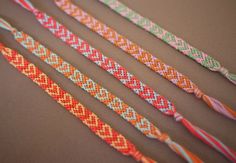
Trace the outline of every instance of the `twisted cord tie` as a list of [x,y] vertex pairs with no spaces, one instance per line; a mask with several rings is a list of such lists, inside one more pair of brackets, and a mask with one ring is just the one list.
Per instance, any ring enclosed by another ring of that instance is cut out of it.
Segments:
[[177,122],[181,122],[182,125],[193,135],[208,145],[222,154],[231,161],[236,162],[236,152],[232,149],[229,147],[225,145],[218,139],[212,135],[208,133],[200,128],[194,125],[189,121],[186,119],[180,114],[176,112],[173,115],[173,116]]
[[224,67],[221,67],[221,66],[216,70],[219,72],[223,75],[233,83],[236,85],[236,74],[231,73],[228,71],[229,70]]
[[202,97],[203,101],[212,109],[221,114],[233,120],[236,120],[236,111],[233,110],[229,107],[223,103],[214,98],[204,94]]
[[[162,142],[166,143],[170,148],[183,158],[188,162],[197,163],[203,163],[203,161],[201,160],[193,154],[188,151],[183,147],[180,146],[180,145],[173,141],[171,139],[166,133],[162,133],[159,138],[161,141]],[[179,113],[178,117],[180,115]]]
[[175,120],[178,122],[180,122],[183,118],[183,116],[177,112],[175,112],[174,115]]
[[200,128],[194,125],[186,119],[184,117],[181,121],[181,122],[186,129],[196,137],[198,138],[205,143],[211,147],[219,152],[231,161],[234,162],[236,162],[236,152],[232,149],[224,144],[218,139]]
[[163,142],[167,144],[171,144],[172,142],[172,141],[168,134],[164,133],[162,133],[160,137],[159,137],[161,142]]
[[[98,34],[118,47],[127,53],[132,55],[136,59],[174,84],[183,90],[189,93],[194,93],[192,90],[196,91],[195,95],[200,99],[204,100],[201,98],[203,94],[199,91],[201,90],[196,90],[197,86],[186,76],[182,74],[176,70],[172,67],[166,64],[154,56],[149,52],[140,47],[140,46],[129,40],[108,26],[87,13],[75,5],[69,0],[54,0],[57,6],[61,9],[67,14],[71,16],[76,20]],[[96,56],[96,60],[92,59],[92,61],[110,73],[119,80],[126,86],[132,90],[138,95],[156,108],[161,110],[159,106],[156,105],[156,101],[159,101],[154,98],[159,96],[153,89],[145,87],[140,87],[144,84],[137,80],[133,80],[132,85],[126,84],[129,82],[123,82],[130,77],[134,78],[131,74],[127,73],[127,75],[122,77],[122,81],[120,76],[117,77],[114,69],[112,70],[106,69],[104,65],[108,65],[109,67],[108,61],[104,62],[105,61],[104,56]],[[63,37],[65,32],[59,31],[56,28],[60,29],[56,23],[49,22],[45,25],[45,21],[40,19],[39,21],[44,23],[40,23],[46,27],[50,29],[53,34],[64,41],[65,41],[69,34],[65,35],[67,37]],[[234,119],[231,113],[234,112],[230,107],[226,106],[220,110],[230,110],[222,112],[217,111],[217,112],[227,117],[227,118]],[[84,51],[78,50],[77,46],[72,43],[68,41],[67,43],[81,53]],[[171,110],[163,109],[165,111],[164,114],[170,114]],[[119,67],[113,61],[114,68],[119,69]],[[97,58],[103,58],[98,62],[96,62]],[[228,76],[230,75],[222,70],[220,70]],[[72,34],[70,37],[76,39]],[[122,70],[123,70],[122,74],[125,74],[123,67]],[[214,67],[219,67],[217,63]],[[148,90],[148,92],[142,91],[143,90]],[[55,26],[52,30],[51,26]],[[214,105],[210,105],[211,108]],[[223,112],[229,112],[226,114]]]
[[229,71],[225,68],[224,67],[220,67],[218,71],[223,75],[226,76],[229,74]]
[[[235,111],[226,105],[212,97],[209,96],[203,93],[200,89],[196,88],[195,87],[194,92],[195,96],[198,98],[203,100],[210,108],[219,113],[233,120],[236,120],[236,111]],[[223,69],[224,73],[228,73],[226,71],[228,70]]]
[[0,27],[13,33],[14,33],[18,30],[17,29],[11,26],[8,22],[1,18],[0,19]]
[[204,94],[203,93],[200,89],[196,88],[195,87],[194,92],[195,96],[200,99],[201,99]]
[[39,13],[39,10],[35,8],[29,0],[14,0],[14,1],[24,8],[28,10],[29,11],[30,11],[35,14]]

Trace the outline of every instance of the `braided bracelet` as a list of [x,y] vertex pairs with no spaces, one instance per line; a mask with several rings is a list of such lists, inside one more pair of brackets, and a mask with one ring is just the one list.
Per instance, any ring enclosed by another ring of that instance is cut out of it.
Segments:
[[183,147],[171,140],[169,136],[165,133],[161,133],[158,128],[144,117],[138,114],[134,109],[130,107],[117,97],[104,88],[99,85],[95,82],[83,74],[77,69],[64,60],[56,54],[52,52],[28,35],[22,32],[16,31],[18,30],[14,28],[8,23],[2,19],[0,19],[0,26],[5,29],[11,31],[15,39],[24,47],[38,57],[43,61],[48,64],[54,68],[59,72],[69,79],[74,83],[89,93],[94,97],[114,111],[127,121],[129,122],[145,135],[150,138],[157,139],[167,144],[172,150],[185,159],[189,162],[201,163],[202,161],[196,156]]
[[204,52],[194,47],[182,39],[164,29],[157,24],[153,22],[149,19],[142,16],[122,3],[117,0],[99,0],[99,1],[107,6],[117,13],[133,23],[139,27],[147,31],[155,36],[169,45],[195,61],[206,68],[212,71],[219,72],[230,81],[234,84],[236,84],[236,75],[231,73],[225,68],[221,66],[220,62],[215,59]]
[[[75,35],[51,17],[50,17],[46,14],[34,8],[30,2],[26,0],[15,0],[15,2],[19,3],[22,7],[30,11],[35,15],[37,19],[43,26],[51,31],[54,35],[63,40],[68,44],[76,49],[86,56],[93,56],[99,54],[100,54],[101,57],[101,53],[95,49],[88,45],[88,43],[80,39]],[[177,112],[173,104],[171,103],[163,97],[162,100],[157,102],[163,102],[167,104],[169,103],[168,108],[164,108],[160,110],[165,114],[172,116],[185,127],[191,133],[196,137],[224,155],[229,159],[232,160],[236,160],[236,154],[233,150],[226,146],[217,139],[212,136],[201,129],[195,126]]]
[[21,55],[15,51],[6,47],[0,43],[0,51],[7,61],[18,70],[29,78],[46,92],[50,96],[58,103],[61,105],[84,123],[87,127],[104,141],[121,153],[122,155],[132,156],[135,160],[140,161],[144,163],[154,163],[155,161],[143,155],[140,151],[136,149],[135,145],[133,144],[122,135],[116,131],[110,126],[102,121],[99,117],[84,106],[80,103],[68,93],[62,89],[45,74],[41,71],[33,64],[29,62]]
[[[148,52],[144,50],[140,47],[126,38],[121,35],[111,28],[100,22],[90,15],[78,7],[74,5],[68,0],[55,0],[55,2],[61,9],[81,23],[93,31],[97,32],[101,36],[126,52],[130,54],[141,62],[145,64],[176,85],[180,88],[189,93],[194,93],[197,98],[201,99],[211,108],[227,117],[231,119],[236,120],[236,112],[224,104],[217,100],[204,94],[192,81],[182,74],[173,68],[167,65],[161,61],[154,57]],[[142,92],[137,92],[137,88],[143,89],[142,85],[138,84],[134,85],[133,83],[137,83],[137,81],[131,83],[135,86],[127,86],[126,82],[124,83],[123,79],[128,79],[130,82],[129,74],[123,78],[121,78],[121,82],[131,89],[137,94],[142,96]],[[97,54],[98,57],[95,59],[90,59],[98,65],[103,68],[103,63],[107,64],[106,63],[106,58],[101,54]],[[144,97],[145,99],[155,107],[154,100],[155,98],[155,92],[151,89],[144,95],[154,94],[153,96]],[[104,68],[105,70],[110,72],[111,74],[117,78],[114,72],[117,66],[113,66],[111,70],[107,68]],[[75,47],[74,42],[67,43],[75,48],[82,53],[77,46]],[[67,38],[61,38],[64,37],[60,34],[58,37],[65,40]],[[52,29],[52,32],[55,32],[55,29]],[[96,63],[97,59],[100,62]],[[58,35],[58,31],[55,35]],[[123,69],[122,73],[125,71]],[[46,26],[50,29],[50,27]],[[73,36],[70,37],[73,38]]]

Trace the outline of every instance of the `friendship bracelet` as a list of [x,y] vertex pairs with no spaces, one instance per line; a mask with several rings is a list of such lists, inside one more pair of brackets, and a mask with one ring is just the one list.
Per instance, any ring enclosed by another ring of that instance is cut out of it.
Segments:
[[[93,31],[97,32],[101,36],[126,52],[130,54],[141,62],[146,64],[150,68],[158,73],[162,76],[170,81],[186,92],[195,94],[197,98],[202,99],[209,107],[218,112],[231,119],[236,120],[236,112],[221,102],[203,93],[190,79],[179,72],[173,68],[156,58],[152,56],[152,54],[144,50],[136,44],[132,42],[109,27],[97,20],[93,17],[78,7],[74,5],[68,0],[55,0],[55,2],[62,10]],[[94,62],[100,59],[96,64],[103,68],[103,64],[102,63],[106,64],[104,56],[98,54],[96,60],[90,59]],[[137,88],[141,84],[136,84],[136,87],[130,87],[125,84],[124,81],[120,80],[123,83],[129,88],[133,90],[137,95]],[[145,98],[146,101],[154,101],[150,103],[158,109],[154,103],[155,96],[151,96],[150,98]],[[115,74],[109,71],[116,71],[113,69],[117,69],[117,66],[113,66],[111,70],[104,68],[105,70],[110,72],[111,74],[117,78]],[[152,89],[149,89],[149,93],[144,94],[156,94]],[[76,48],[75,42],[71,42],[67,43]],[[55,29],[51,29],[57,36],[59,32],[55,33]],[[58,37],[65,39],[61,33]],[[123,69],[123,72],[119,74],[121,74],[125,71]],[[82,52],[77,48],[78,51]],[[69,36],[72,38],[74,36]],[[129,77],[129,73],[127,76]]]
[[[32,12],[36,17],[39,22],[46,28],[50,31],[57,37],[61,39],[65,42],[72,47],[77,47],[74,49],[76,49],[86,56],[89,54],[91,55],[100,54],[96,49],[92,48],[89,44],[84,41],[80,39],[75,35],[59,23],[51,17],[35,8],[32,5],[29,1],[25,0],[14,0],[24,8]],[[177,122],[181,122],[182,125],[191,133],[196,137],[198,138],[210,146],[221,153],[229,159],[232,160],[236,160],[236,152],[231,149],[225,145],[217,139],[196,126],[195,126],[177,112],[173,104],[171,102],[172,109],[167,108],[160,111],[167,110],[168,110],[168,114],[166,115],[170,115],[175,118]],[[169,101],[164,98],[163,97],[163,101],[167,103]],[[165,113],[167,112],[162,112]],[[164,139],[167,140],[169,139]]]
[[104,4],[117,13],[131,22],[155,36],[169,45],[195,61],[206,68],[212,71],[219,72],[230,81],[234,84],[236,84],[236,75],[231,73],[225,68],[221,66],[220,62],[215,59],[204,52],[194,47],[182,39],[164,29],[149,19],[144,17],[136,12],[117,0],[99,0],[100,2]]
[[147,136],[147,137],[157,139],[162,142],[166,143],[171,149],[186,160],[186,161],[191,162],[201,163],[202,161],[196,156],[183,147],[171,140],[169,136],[165,133],[161,133],[158,128],[144,117],[138,114],[134,109],[130,107],[117,97],[104,88],[99,85],[95,82],[83,74],[77,69],[64,60],[56,54],[52,52],[28,35],[22,32],[16,31],[18,30],[14,28],[8,23],[2,19],[0,19],[0,26],[5,29],[11,31],[16,41],[17,41],[24,47],[38,57],[43,61],[48,64],[54,68],[59,72],[69,79],[74,83],[89,93],[94,97],[111,109],[117,113],[123,118],[137,128],[141,132]]
[[108,144],[124,155],[131,156],[137,161],[140,161],[144,163],[154,163],[155,161],[143,155],[140,151],[136,149],[135,145],[133,144],[122,135],[116,131],[110,126],[102,121],[99,117],[84,106],[75,99],[73,96],[62,89],[53,81],[33,64],[28,61],[21,55],[15,51],[6,47],[0,43],[0,51],[7,61],[19,71],[30,79],[46,92],[50,96],[58,103],[75,116],[83,122],[87,127],[99,137]]

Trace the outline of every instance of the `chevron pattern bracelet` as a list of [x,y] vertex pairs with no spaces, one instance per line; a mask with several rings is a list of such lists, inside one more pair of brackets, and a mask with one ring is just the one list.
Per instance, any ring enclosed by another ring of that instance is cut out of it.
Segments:
[[180,145],[170,139],[170,137],[166,134],[161,132],[157,127],[144,117],[137,113],[134,109],[130,107],[117,97],[104,88],[99,85],[95,82],[83,74],[77,69],[64,60],[56,54],[52,52],[28,35],[22,32],[17,31],[17,29],[13,28],[10,24],[2,19],[0,19],[0,26],[5,29],[11,31],[15,39],[24,47],[38,57],[43,61],[51,66],[70,80],[77,85],[94,97],[121,116],[123,118],[130,123],[146,136],[150,138],[157,139],[162,142],[166,143],[170,148],[172,150],[185,159],[189,162],[203,162],[199,158]]
[[221,66],[220,62],[215,59],[202,51],[194,47],[182,39],[164,29],[149,19],[144,17],[117,0],[99,0],[99,1],[107,6],[120,15],[133,23],[139,27],[147,31],[180,52],[185,55],[192,59],[201,65],[212,71],[220,72],[221,74],[234,84],[236,84],[236,75],[231,73],[225,68]]
[[[55,2],[62,10],[93,31],[94,31],[104,38],[131,55],[143,63],[145,62],[146,65],[151,68],[186,92],[195,94],[197,98],[201,99],[211,108],[217,112],[231,119],[236,120],[236,112],[221,102],[203,93],[190,79],[171,67],[154,57],[148,52],[118,33],[116,31],[102,23],[78,7],[72,4],[70,0],[55,0]],[[122,74],[128,74],[123,76],[123,78],[118,78],[121,82],[131,89],[137,94],[142,97],[143,94],[141,90],[146,89],[141,83],[136,80],[135,81],[136,84],[134,86],[130,86],[126,84],[125,80],[131,81],[132,78],[134,78],[123,69],[122,73],[119,73],[119,77]],[[148,88],[148,92],[146,93],[144,99],[150,103],[155,107],[155,93],[152,89]],[[106,57],[101,54],[97,54],[98,58],[94,59],[90,59],[94,62],[103,68],[103,65],[107,64]],[[109,66],[113,69],[104,68],[107,71],[117,78],[116,76],[115,69],[120,69],[120,66],[114,62],[114,66]],[[64,37],[70,35],[68,32],[67,35],[63,35],[62,32],[55,32],[55,29],[50,30],[56,35],[65,41],[69,41]],[[71,42],[67,43],[82,53],[84,52],[80,50]],[[47,28],[51,29],[50,27],[47,22]],[[138,88],[142,89],[137,92]],[[75,38],[74,36],[70,36],[71,38]],[[98,63],[97,62],[99,58],[100,59]]]
[[116,131],[110,126],[102,121],[99,117],[84,106],[80,103],[68,93],[62,89],[53,81],[45,74],[41,71],[33,64],[28,61],[21,55],[15,51],[11,49],[6,47],[0,43],[0,51],[7,61],[14,67],[30,79],[46,92],[50,96],[58,103],[75,116],[83,122],[93,132],[104,141],[111,146],[124,155],[131,156],[137,161],[140,161],[144,163],[154,163],[155,161],[143,155],[140,151],[136,149],[135,145],[133,144],[122,135]]
[[[45,27],[46,27],[59,38],[60,38],[69,44],[73,47],[77,47],[83,53],[88,55],[89,53],[90,55],[101,54],[95,49],[91,49],[91,45],[90,47],[85,41],[81,40],[59,23],[54,20],[53,18],[48,16],[44,13],[34,8],[30,2],[26,0],[16,0],[14,1],[20,4],[20,5],[33,13],[36,17],[39,22]],[[235,153],[233,150],[226,146],[216,138],[190,123],[187,119],[183,118],[180,114],[176,112],[175,106],[171,103],[170,103],[172,107],[171,108],[165,108],[169,111],[169,115],[173,116],[178,121],[195,136],[204,142],[224,155],[229,159],[231,160],[235,160]],[[166,103],[170,102],[164,98],[163,99]],[[165,140],[165,143],[169,144]],[[169,139],[164,139],[167,140]]]

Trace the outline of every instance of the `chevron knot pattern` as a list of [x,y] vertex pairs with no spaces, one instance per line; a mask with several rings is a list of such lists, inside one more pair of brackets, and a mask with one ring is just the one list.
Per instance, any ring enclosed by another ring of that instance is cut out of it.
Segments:
[[103,103],[133,125],[144,134],[148,137],[158,139],[162,134],[157,127],[149,121],[144,117],[140,115],[132,108],[126,104],[120,99],[105,89],[83,74],[78,70],[67,62],[65,61],[56,54],[47,49],[28,35],[22,32],[17,32],[14,36],[17,41],[23,46],[37,56],[42,60],[54,68],[59,72],[68,78],[77,85],[94,97]]
[[[146,51],[117,32],[99,21],[78,7],[72,4],[70,0],[56,0],[55,2],[61,9],[81,23],[93,31],[94,31],[104,38],[123,50],[129,54],[130,54],[153,70],[161,75],[176,85],[180,88],[189,93],[195,94],[195,90],[200,90],[190,79],[179,72],[173,68],[161,61],[155,57],[150,53]],[[147,89],[140,84],[139,83],[141,91],[137,91],[137,88],[130,86],[125,82],[118,77],[113,72],[121,67],[113,66],[111,71],[99,64],[97,64],[101,67],[112,74],[115,77],[120,80],[123,84],[129,88],[152,105],[161,111],[170,115],[174,115],[175,110],[169,114],[169,110],[156,106],[155,96],[159,96],[151,88],[147,88],[150,90],[145,94],[150,94],[149,98],[143,95],[142,90]],[[217,104],[216,106],[215,99],[211,100],[214,98],[209,98],[205,94],[204,98],[201,98],[206,104],[214,110],[230,119],[236,120],[236,112],[229,107],[222,103],[221,104],[219,109]],[[134,81],[133,77],[129,74],[127,74],[126,79],[130,79]],[[203,97],[198,94],[197,95],[198,98]],[[98,58],[104,58],[102,54],[99,54],[102,56]],[[212,105],[208,102],[215,103]],[[227,75],[226,71],[223,72]],[[166,103],[165,106],[170,104]],[[164,101],[160,103],[162,105]]]
[[109,125],[105,123],[96,115],[88,109],[81,104],[68,93],[63,90],[46,75],[42,72],[33,64],[24,59],[22,55],[11,49],[7,48],[0,44],[0,48],[1,52],[8,62],[25,75],[29,78],[46,92],[50,96],[57,102],[79,119],[93,132],[99,137],[111,146],[124,155],[132,156],[135,160],[140,161],[144,163],[154,163],[155,161],[145,156],[139,151],[136,148],[134,144],[133,144],[122,135],[114,130]]
[[[80,39],[73,39],[75,38],[79,38],[51,17],[43,13],[43,18],[36,17],[39,22],[46,28],[50,30],[54,35],[64,41],[69,45],[79,51],[84,49],[85,44],[86,48],[90,47],[87,43]],[[186,119],[182,118],[180,122],[185,128],[197,138],[221,153],[230,160],[236,161],[236,156],[235,152],[216,138],[198,127],[192,124]],[[134,121],[128,119],[127,120],[148,137],[152,137],[160,139],[161,134],[157,132],[159,130],[154,126],[150,130],[146,118],[135,117],[138,119]],[[203,94],[203,98],[206,103],[208,103],[211,108],[233,119],[234,114],[232,114],[232,110],[225,105],[211,97],[204,95]],[[182,157],[189,162],[203,162],[199,158],[194,155],[181,146],[174,142],[170,142],[172,143],[167,144],[170,148]],[[164,110],[159,109],[167,115],[175,116],[174,115],[177,110],[168,108],[164,108]],[[100,52],[91,47],[89,51],[83,55],[89,56],[89,52],[97,53],[99,54]],[[125,114],[119,114],[122,111],[116,111],[118,110],[113,108],[114,112],[115,111],[124,118],[125,118]],[[122,112],[129,111],[131,108],[127,109],[127,107],[119,108],[126,110]],[[83,48],[79,48],[83,42]],[[68,35],[63,36],[65,31]],[[118,105],[116,102],[113,107]],[[119,99],[115,98],[115,102]],[[115,103],[111,103],[112,105]],[[111,105],[107,105],[108,107]]]
[[[77,85],[111,109],[135,127],[141,132],[148,137],[151,138],[160,140],[162,134],[156,126],[147,119],[138,113],[132,108],[126,104],[120,99],[111,93],[107,90],[96,83],[94,81],[83,74],[77,69],[64,60],[56,54],[52,52],[28,35],[22,32],[17,32],[13,34],[15,39],[24,47],[38,57],[43,61],[51,66],[70,80]],[[187,157],[192,160],[201,161],[201,160],[191,153],[186,149],[176,143],[173,142],[176,150],[173,150],[183,158]],[[62,103],[65,101],[60,101],[58,102]],[[163,141],[166,143],[168,142]],[[173,151],[172,147],[171,148]]]
[[[93,17],[78,7],[72,4],[70,1],[66,0],[59,0],[55,1],[58,6],[69,15],[73,16],[78,21],[86,26],[90,29],[96,32],[103,37],[117,46],[121,48],[121,49],[135,57],[137,60],[145,62],[145,64],[153,67],[159,74],[163,76],[169,80],[173,83],[182,88],[186,91],[191,93],[194,90],[195,86],[192,82],[188,80],[186,76],[184,76],[176,71],[171,67],[166,65],[161,61],[159,59],[155,58],[148,52],[144,50],[137,45],[118,33],[114,30],[97,20]],[[156,62],[154,65],[152,62],[154,59]]]
[[[120,15],[133,23],[139,27],[147,31],[169,45],[195,61],[201,65],[207,68],[212,71],[216,71],[221,72],[219,69],[221,68],[219,61],[218,61],[204,52],[194,47],[182,39],[162,28],[157,24],[153,22],[149,19],[144,17],[117,0],[99,0],[99,1],[107,6]],[[224,76],[234,84],[236,84],[236,75],[234,74],[226,74],[222,73]]]
[[44,14],[44,18],[40,18],[39,20],[42,25],[47,28],[57,37],[61,39],[69,45],[74,48],[79,52],[102,68],[104,69],[115,77],[123,83],[124,85],[132,90],[138,95],[156,108],[161,111],[165,114],[170,115],[172,115],[175,110],[174,106],[166,99],[165,98],[154,91],[149,87],[145,84],[138,80],[135,76],[131,74],[124,68],[112,59],[108,58],[92,47],[86,42],[82,40],[75,35],[69,31],[62,25],[60,24],[50,17]]

